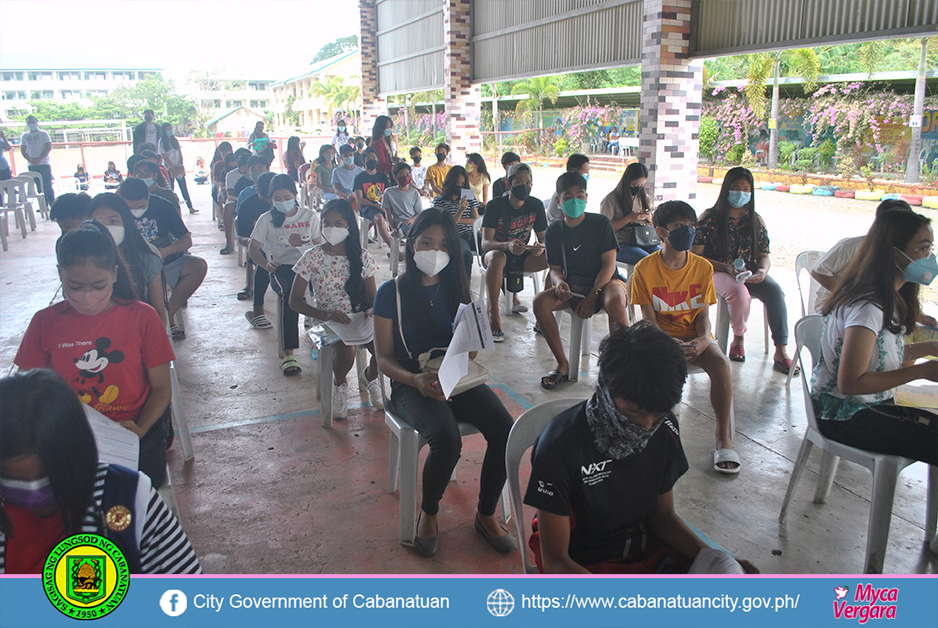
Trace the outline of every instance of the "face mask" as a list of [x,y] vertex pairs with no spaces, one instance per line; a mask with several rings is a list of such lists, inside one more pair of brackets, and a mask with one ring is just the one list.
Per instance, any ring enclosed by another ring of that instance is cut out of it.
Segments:
[[346,126],[343,125],[338,127],[339,132],[344,133],[346,130]]
[[290,212],[297,205],[295,200],[290,201],[273,201],[272,205],[274,210],[285,214]]
[[686,251],[690,249],[694,241],[696,232],[696,228],[692,226],[682,226],[669,232],[668,241],[673,248],[679,251]]
[[427,251],[416,251],[414,257],[417,268],[431,278],[443,270],[450,263],[450,257],[448,252],[433,250]]
[[75,292],[65,291],[65,295],[71,306],[80,314],[86,316],[94,316],[104,311],[107,307],[111,299],[113,291],[113,283],[104,290],[96,291],[79,291]]
[[342,159],[345,166],[353,166],[354,164],[354,158],[352,157],[346,157]]
[[475,172],[475,165],[473,164],[467,164],[465,168],[467,172],[468,173],[472,173],[474,170]]
[[530,193],[532,187],[525,185],[520,184],[511,186],[511,194],[519,200],[523,201],[527,199]]
[[415,165],[420,163],[421,161],[421,157],[419,156],[412,158]]
[[153,186],[155,182],[155,178],[142,178],[141,180],[146,184],[147,188],[149,188]]
[[630,193],[633,197],[637,196],[643,192],[644,188],[644,186],[630,186]]
[[561,208],[564,214],[572,218],[579,218],[585,211],[587,203],[585,200],[577,198],[572,198],[564,202]]
[[340,227],[324,227],[322,230],[322,236],[330,245],[335,246],[345,241],[349,234],[349,228]]
[[125,236],[125,226],[109,225],[108,224],[107,228],[111,234],[114,240],[116,245],[120,246],[124,240]]
[[249,174],[250,179],[256,184],[257,181],[261,174],[261,173],[257,172],[253,172]]
[[444,161],[447,155],[446,153],[436,153],[436,157],[438,161]]
[[366,161],[365,165],[367,170],[374,170],[376,169],[378,164],[377,160],[372,159],[367,161]]
[[907,282],[919,284],[925,286],[929,286],[938,274],[938,260],[934,254],[927,255],[927,257],[913,260],[902,251],[898,251],[910,261],[903,271],[903,279]]
[[590,178],[590,173],[585,173],[587,174],[583,174],[584,180],[588,182]]
[[148,115],[144,117],[145,122],[149,124],[150,123],[152,122],[153,118],[152,116]]
[[24,481],[0,478],[0,495],[5,500],[17,506],[27,509],[34,509],[47,508],[55,505],[56,501],[51,486],[49,478],[43,478],[33,481]]
[[384,130],[384,136],[386,137],[390,137],[392,134],[392,129],[388,128]]
[[166,135],[170,137],[174,136],[173,135],[173,131],[171,130],[166,130]]
[[34,132],[34,131],[38,130],[38,124],[32,123],[30,123],[26,125],[30,132]]
[[742,207],[749,203],[751,198],[751,193],[731,190],[729,193],[728,200],[731,206],[738,208]]
[[146,212],[148,208],[146,206],[145,208],[139,209],[132,209],[130,210],[134,217],[138,219],[142,217]]
[[407,176],[397,179],[398,186],[402,188],[406,187],[410,184],[411,180],[411,176]]
[[357,147],[358,150],[360,151],[364,150],[365,146],[364,144],[358,144]]

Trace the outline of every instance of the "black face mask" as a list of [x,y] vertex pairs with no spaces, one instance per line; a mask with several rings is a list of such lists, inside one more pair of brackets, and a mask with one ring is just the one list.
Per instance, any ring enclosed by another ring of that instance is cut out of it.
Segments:
[[358,144],[357,146],[357,150],[360,151],[364,150],[365,146],[364,144]]
[[527,199],[531,191],[531,187],[524,185],[513,185],[511,188],[511,194],[519,200],[523,201]]
[[436,157],[438,161],[442,161],[446,159],[447,154],[445,153],[436,153]]
[[630,186],[630,192],[633,197],[638,195],[644,190],[644,186]]
[[418,165],[421,161],[421,157],[418,156],[413,158],[413,162]]
[[367,170],[373,170],[377,168],[378,162],[377,160],[371,159],[367,161],[366,160],[365,165]]

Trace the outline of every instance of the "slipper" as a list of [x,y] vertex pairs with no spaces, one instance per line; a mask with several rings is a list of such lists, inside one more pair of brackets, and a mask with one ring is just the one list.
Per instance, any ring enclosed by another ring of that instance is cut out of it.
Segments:
[[512,313],[525,313],[529,311],[529,308],[525,305],[520,303],[512,305]]
[[[555,369],[550,372],[545,376],[541,378],[541,387],[547,390],[552,390],[569,380],[569,375],[561,373],[559,370]],[[553,382],[549,384],[546,382]]]
[[185,330],[175,325],[171,325],[170,329],[172,340],[182,340],[186,338]]
[[787,359],[783,361],[775,360],[773,364],[773,370],[777,371],[783,374],[788,375],[792,368],[794,369],[792,373],[793,376],[797,376],[800,372],[800,367],[793,365],[793,359]]
[[226,245],[226,246],[219,251],[219,254],[224,255],[228,255],[234,252],[234,250],[230,247]]
[[188,208],[190,214],[195,214],[199,212],[199,210],[191,206]]
[[237,299],[242,301],[247,300],[253,298],[253,290],[246,288],[237,294]]
[[[723,474],[738,474],[740,470],[741,466],[739,455],[733,449],[719,449],[714,451],[713,455],[714,463],[714,470]],[[736,463],[736,468],[722,468],[717,465],[720,463]]]
[[504,332],[500,331],[493,331],[492,333],[494,342],[499,343],[500,343],[504,342],[505,338],[505,336]]
[[729,350],[729,354],[728,356],[731,361],[740,362],[744,362],[746,358],[745,353],[745,349],[743,345],[732,345]]
[[272,323],[263,314],[256,317],[255,318],[252,311],[248,311],[244,313],[246,318],[254,328],[265,330],[273,327]]
[[297,375],[302,371],[298,364],[298,361],[295,355],[290,355],[285,357],[284,357],[280,365],[281,370],[285,376],[292,376]]

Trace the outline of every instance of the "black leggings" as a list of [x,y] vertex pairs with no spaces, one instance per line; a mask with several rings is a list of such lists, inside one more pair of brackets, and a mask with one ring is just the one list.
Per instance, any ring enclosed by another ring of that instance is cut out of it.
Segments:
[[428,398],[411,386],[392,381],[393,406],[401,418],[419,432],[427,440],[430,450],[422,473],[422,510],[431,515],[438,514],[439,504],[461,453],[461,438],[457,422],[468,423],[476,427],[488,442],[481,471],[478,510],[482,515],[493,516],[506,480],[505,453],[508,436],[513,424],[513,419],[496,394],[486,385],[480,385],[453,397],[452,401],[446,402]]
[[938,416],[924,410],[881,403],[857,412],[847,420],[819,420],[819,428],[822,434],[832,440],[857,448],[878,453],[901,456],[922,461],[934,466],[938,466]]
[[297,349],[299,345],[299,333],[298,328],[299,314],[289,307],[290,293],[295,275],[290,264],[281,264],[270,277],[270,285],[279,296],[281,300],[281,336],[280,340],[282,348],[286,350]]
[[166,455],[166,439],[165,424],[170,415],[171,406],[167,406],[162,416],[148,431],[140,441],[139,448],[139,454],[138,469],[149,476],[153,485],[154,489],[158,489],[165,481],[167,460]]
[[264,301],[265,295],[270,284],[270,273],[263,267],[255,265],[254,282],[254,291],[253,304],[255,308],[264,306]]
[[174,181],[178,181],[180,189],[187,206],[191,208],[192,204],[189,193],[187,187],[187,183],[184,175],[176,179],[170,178],[171,189],[174,189]]

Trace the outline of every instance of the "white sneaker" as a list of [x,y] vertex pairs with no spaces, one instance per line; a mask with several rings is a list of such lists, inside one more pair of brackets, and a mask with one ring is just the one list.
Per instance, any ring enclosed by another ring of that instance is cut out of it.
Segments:
[[367,383],[367,388],[370,401],[374,408],[380,410],[384,410],[383,398],[381,388],[380,374],[373,380]]
[[333,387],[332,411],[333,419],[345,419],[348,411],[347,399],[348,385],[346,384]]

